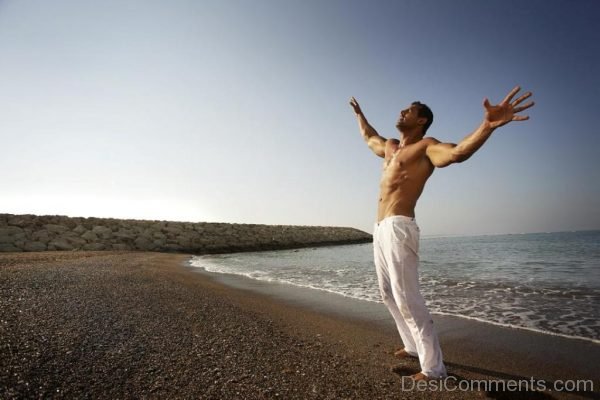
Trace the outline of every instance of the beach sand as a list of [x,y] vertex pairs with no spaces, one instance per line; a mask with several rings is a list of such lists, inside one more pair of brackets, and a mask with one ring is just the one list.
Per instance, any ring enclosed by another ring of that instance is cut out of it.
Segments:
[[[419,372],[417,360],[394,360],[393,350],[401,345],[391,319],[381,304],[359,301],[324,292],[254,281],[240,277],[209,274],[187,266],[190,255],[132,252],[0,253],[0,398],[84,398],[321,399],[392,399],[415,398],[431,399],[534,398],[599,398],[600,344],[502,327],[452,317],[434,316],[451,379],[444,384],[446,390],[433,390],[441,384],[421,392],[403,374]],[[549,391],[528,393],[478,389],[463,391],[469,380],[529,380],[542,378],[549,389],[559,380],[594,379],[594,390],[571,393]]]

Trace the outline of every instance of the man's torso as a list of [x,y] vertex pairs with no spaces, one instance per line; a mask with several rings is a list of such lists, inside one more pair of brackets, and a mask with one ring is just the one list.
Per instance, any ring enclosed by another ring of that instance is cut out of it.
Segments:
[[418,199],[422,192],[426,182],[433,172],[434,168],[426,154],[426,148],[430,142],[427,137],[415,143],[407,145],[401,148],[399,140],[393,139],[387,140],[385,146],[385,155],[382,175],[380,183],[380,193],[378,209],[378,221],[390,216],[399,215],[414,217],[414,210]]

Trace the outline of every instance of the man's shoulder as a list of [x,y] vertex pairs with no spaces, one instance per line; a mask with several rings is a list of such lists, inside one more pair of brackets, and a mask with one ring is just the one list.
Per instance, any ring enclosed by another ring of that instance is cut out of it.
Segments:
[[385,145],[387,151],[392,151],[392,152],[398,147],[400,142],[398,139],[391,138],[386,140]]
[[427,146],[434,144],[442,143],[440,141],[433,137],[424,137],[421,141],[421,143]]
[[425,151],[429,146],[434,145],[440,143],[440,141],[433,137],[423,137],[422,139],[412,145],[420,151]]

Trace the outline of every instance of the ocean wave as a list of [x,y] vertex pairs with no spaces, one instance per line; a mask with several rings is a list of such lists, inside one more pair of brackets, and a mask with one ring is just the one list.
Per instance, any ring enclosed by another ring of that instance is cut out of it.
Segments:
[[[576,294],[594,301],[600,297],[597,290],[586,292],[586,288],[567,291],[554,288],[512,287],[503,283],[469,281],[446,280],[442,282],[437,281],[430,289],[426,284],[422,290],[432,314],[452,316],[515,329],[520,329],[573,339],[585,340],[600,344],[600,326],[594,318],[582,319],[575,309],[568,309],[563,303],[562,314],[556,316],[554,321],[544,309],[528,310],[517,304],[529,294],[540,297],[541,304],[546,304],[548,296],[557,299],[572,298]],[[213,273],[231,274],[267,282],[272,282],[331,293],[358,300],[381,303],[376,281],[372,279],[370,285],[360,282],[343,282],[336,278],[352,272],[344,268],[332,270],[330,278],[324,278],[322,273],[304,271],[293,274],[289,271],[281,276],[275,276],[273,272],[255,269],[244,271],[233,265],[220,265],[201,258],[194,258],[189,264]],[[486,304],[481,304],[481,298],[478,294],[486,294]],[[317,278],[317,282],[306,281],[311,278]],[[447,292],[441,291],[440,288],[448,288]],[[587,321],[586,324],[577,324],[581,321]],[[512,302],[501,300],[512,298]]]
[[[600,231],[588,232],[462,237],[428,238],[422,241],[420,273],[421,290],[432,313],[451,315],[498,325],[596,342],[600,339],[600,311],[597,306],[600,302]],[[333,293],[355,299],[381,303],[372,255],[372,245],[362,244],[335,247],[213,256],[195,256],[193,264],[212,272],[242,275],[254,279],[288,284]]]

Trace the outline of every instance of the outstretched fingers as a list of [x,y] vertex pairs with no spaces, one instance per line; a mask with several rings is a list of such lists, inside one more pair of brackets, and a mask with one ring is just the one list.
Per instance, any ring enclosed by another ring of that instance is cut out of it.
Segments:
[[[525,104],[525,105],[517,107],[514,107],[513,112],[518,113],[516,112],[520,112],[531,107],[535,104],[532,100],[531,102]],[[519,103],[514,103],[517,104]]]
[[529,119],[529,116],[517,115],[516,114],[532,107],[535,103],[531,101],[522,105],[519,105],[524,101],[532,96],[532,92],[527,92],[522,95],[512,102],[512,100],[517,93],[521,90],[520,86],[516,86],[505,98],[501,104],[502,105],[512,108],[512,111],[514,114],[511,120],[514,121],[524,121]]
[[521,103],[528,98],[532,96],[532,94],[531,92],[527,92],[521,96],[514,101],[513,106],[516,106]]
[[516,94],[521,90],[520,86],[516,86],[516,87],[512,89],[509,93],[504,99],[501,104],[505,104],[509,103]]

